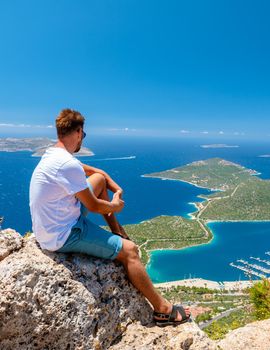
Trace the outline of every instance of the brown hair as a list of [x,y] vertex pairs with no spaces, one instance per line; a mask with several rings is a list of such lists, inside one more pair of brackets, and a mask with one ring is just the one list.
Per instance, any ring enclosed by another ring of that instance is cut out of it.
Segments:
[[57,133],[58,137],[60,137],[68,135],[74,131],[81,127],[83,128],[85,119],[79,112],[74,110],[68,109],[63,109],[60,113],[56,119],[56,125]]

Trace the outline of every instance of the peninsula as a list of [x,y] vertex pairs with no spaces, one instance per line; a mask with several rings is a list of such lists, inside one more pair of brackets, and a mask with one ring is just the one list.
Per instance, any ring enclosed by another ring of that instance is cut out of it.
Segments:
[[262,179],[253,175],[260,175],[254,170],[248,169],[238,164],[218,158],[211,159],[194,162],[185,166],[147,175],[144,177],[155,177],[165,179],[172,179],[187,182],[193,185],[213,190],[215,192],[208,195],[199,196],[206,200],[202,203],[194,203],[197,207],[199,211],[193,215],[205,221],[270,221],[270,181]]
[[147,264],[149,257],[148,252],[152,250],[167,249],[181,249],[190,246],[208,243],[212,239],[212,234],[209,228],[198,220],[192,220],[184,218],[180,216],[160,216],[147,220],[137,224],[130,224],[124,226],[127,233],[136,243],[139,247],[141,252],[141,258],[143,263]]
[[[0,138],[0,152],[9,152],[28,151],[33,153],[32,156],[41,157],[45,153],[46,149],[52,146],[56,143],[56,140],[51,139],[47,138]],[[90,156],[94,155],[92,151],[85,147],[82,147],[80,151],[75,156]]]
[[197,161],[187,165],[160,172],[143,175],[143,177],[149,177],[182,181],[187,182],[198,187],[209,189],[213,191],[208,195],[199,195],[206,201],[194,203],[197,208],[196,212],[192,214],[191,219],[186,219],[179,216],[162,216],[148,220],[138,224],[125,226],[129,235],[134,239],[141,249],[143,259],[144,263],[148,261],[148,252],[152,250],[161,249],[178,249],[194,245],[203,244],[209,242],[213,236],[206,223],[213,221],[270,221],[270,181],[261,179],[255,175],[260,175],[254,170],[246,168],[238,164],[219,158],[213,158],[211,159]]

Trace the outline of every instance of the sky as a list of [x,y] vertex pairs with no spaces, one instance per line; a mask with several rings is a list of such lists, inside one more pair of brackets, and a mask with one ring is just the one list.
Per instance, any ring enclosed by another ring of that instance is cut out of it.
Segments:
[[201,137],[260,139],[270,138],[270,24],[269,18],[270,2],[257,0],[187,0],[72,0],[0,0],[0,136],[46,135],[54,132],[54,119],[62,108],[71,108],[79,111],[87,118],[86,129],[89,134],[148,136]]

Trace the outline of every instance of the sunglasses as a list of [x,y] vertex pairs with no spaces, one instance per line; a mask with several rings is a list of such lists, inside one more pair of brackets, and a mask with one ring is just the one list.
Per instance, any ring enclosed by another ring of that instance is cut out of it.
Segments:
[[82,138],[83,140],[86,136],[86,134],[82,128],[78,129],[77,128],[77,132],[83,131],[82,132]]

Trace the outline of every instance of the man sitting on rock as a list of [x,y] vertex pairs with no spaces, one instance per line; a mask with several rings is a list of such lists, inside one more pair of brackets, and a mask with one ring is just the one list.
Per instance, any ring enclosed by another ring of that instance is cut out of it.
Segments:
[[[86,135],[83,129],[85,119],[79,112],[64,108],[56,119],[56,124],[58,140],[54,147],[50,147],[43,156],[33,173],[30,186],[30,207],[34,234],[42,249],[65,253],[82,253],[102,258],[120,261],[125,268],[129,279],[134,286],[147,298],[154,308],[154,319],[157,325],[161,326],[171,324],[178,324],[186,322],[190,317],[190,310],[179,305],[172,305],[157,293],[140,260],[136,244],[129,239],[122,226],[118,223],[115,214],[123,209],[124,203],[122,198],[123,190],[107,173],[99,169],[83,164],[72,155],[80,150],[83,140]],[[105,230],[91,222],[85,215],[86,210],[102,214],[110,228],[111,232]],[[111,201],[109,197],[108,190],[114,193]]]

